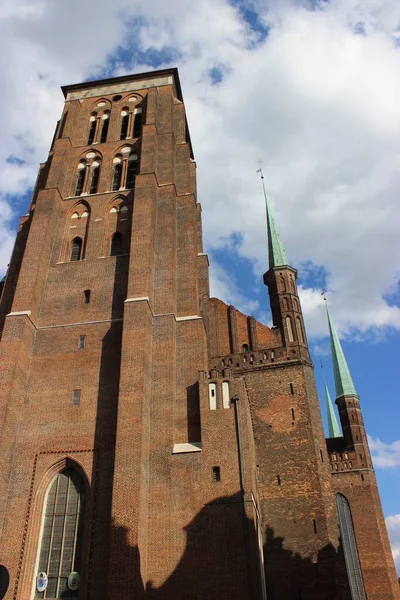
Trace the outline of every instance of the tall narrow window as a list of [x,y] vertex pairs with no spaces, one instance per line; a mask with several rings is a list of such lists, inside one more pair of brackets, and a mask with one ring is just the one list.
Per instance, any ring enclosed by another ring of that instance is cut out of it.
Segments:
[[216,384],[214,383],[210,383],[209,386],[209,406],[210,410],[216,410],[217,406],[216,391]]
[[296,323],[297,329],[298,339],[300,343],[304,343],[305,340],[304,339],[303,328],[302,323],[300,317],[296,317]]
[[121,233],[119,232],[115,232],[112,238],[111,245],[111,253],[110,251],[111,256],[115,256],[120,255],[122,254],[123,244],[123,237]]
[[91,168],[91,175],[90,190],[90,194],[93,194],[97,193],[98,187],[99,178],[100,170],[100,162],[98,161],[94,161]]
[[125,109],[121,111],[121,122],[120,139],[123,140],[127,138],[128,130],[129,116],[129,112]]
[[73,572],[81,573],[81,564],[83,529],[85,502],[85,492],[83,479],[74,469],[68,468],[59,474],[53,481],[48,491],[44,513],[44,520],[40,546],[38,566],[38,573],[45,572],[48,577],[47,588],[42,592],[36,591],[35,598],[62,599],[78,598],[78,590],[72,591],[68,586],[68,577]]
[[79,196],[82,194],[84,186],[85,178],[86,167],[86,163],[85,161],[81,161],[78,166],[77,180],[76,181],[75,196]]
[[336,494],[336,502],[343,548],[344,552],[346,566],[352,597],[353,600],[365,600],[366,598],[363,580],[360,565],[350,507],[347,498],[341,494]]
[[131,189],[135,187],[135,179],[138,169],[138,158],[137,154],[132,154],[129,156],[127,170],[126,187],[127,189]]
[[77,261],[81,260],[82,246],[82,239],[79,237],[77,237],[73,239],[71,249],[70,261]]
[[223,408],[230,408],[230,401],[229,382],[227,381],[223,381],[222,384],[222,392]]
[[288,339],[289,342],[293,342],[294,341],[292,325],[291,319],[288,315],[285,320],[286,320],[286,324]]
[[113,174],[112,185],[112,190],[115,191],[115,190],[119,190],[121,186],[122,174],[122,160],[118,157],[117,156],[114,160]]
[[107,139],[109,124],[109,119],[110,115],[108,111],[105,111],[102,117],[102,126],[100,138],[100,143],[104,143],[108,140]]
[[91,290],[89,289],[85,290],[84,291],[84,302],[85,304],[89,304],[90,302]]
[[142,126],[142,108],[137,108],[134,115],[134,116],[133,137],[136,138],[141,136]]
[[97,113],[92,113],[91,117],[90,118],[90,123],[88,136],[87,145],[89,145],[93,144],[95,137],[97,121]]

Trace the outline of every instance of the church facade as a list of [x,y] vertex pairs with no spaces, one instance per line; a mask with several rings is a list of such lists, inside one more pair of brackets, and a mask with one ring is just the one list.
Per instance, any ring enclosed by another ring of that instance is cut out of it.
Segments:
[[328,392],[329,438],[324,433],[294,269],[289,264],[268,206],[269,266],[264,278],[270,297],[274,325],[270,328],[209,295],[208,259],[202,248],[201,212],[196,193],[196,169],[177,70],[172,69],[63,87],[65,106],[46,162],[41,165],[28,214],[22,218],[0,302],[0,366],[2,374],[0,393],[0,598],[23,600],[38,598],[94,600],[400,600],[400,594],[366,436],[359,399],[328,311],[341,433]]

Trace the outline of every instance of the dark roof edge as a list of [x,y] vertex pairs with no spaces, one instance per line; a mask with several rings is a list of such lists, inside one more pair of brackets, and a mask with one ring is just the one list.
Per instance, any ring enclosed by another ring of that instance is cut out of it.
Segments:
[[175,82],[178,99],[183,102],[182,93],[178,71],[176,67],[162,70],[158,70],[142,73],[132,74],[124,76],[107,78],[84,82],[76,84],[60,86],[65,98],[69,92],[101,85],[105,85],[111,83],[121,83],[133,80],[139,80],[145,78],[156,76],[160,76],[173,75]]

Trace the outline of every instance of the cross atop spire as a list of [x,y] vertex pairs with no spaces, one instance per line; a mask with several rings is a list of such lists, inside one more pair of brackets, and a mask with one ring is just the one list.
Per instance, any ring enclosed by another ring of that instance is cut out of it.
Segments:
[[263,174],[261,167],[258,171],[261,175],[261,176],[266,207],[268,241],[268,246],[269,268],[277,267],[287,265],[288,263],[285,250],[279,236],[271,210],[268,203]]
[[346,395],[357,395],[355,388],[343,351],[335,328],[326,302],[326,307],[329,327],[331,350],[333,364],[335,384],[337,398]]
[[329,438],[335,438],[342,437],[340,431],[340,430],[336,416],[331,398],[327,384],[323,367],[322,360],[321,362],[321,367],[323,371],[324,379],[325,393],[327,412],[328,422],[328,426]]

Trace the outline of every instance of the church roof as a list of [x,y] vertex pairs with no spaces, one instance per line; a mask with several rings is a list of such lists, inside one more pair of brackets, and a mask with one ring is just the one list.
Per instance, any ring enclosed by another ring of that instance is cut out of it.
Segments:
[[327,304],[326,306],[330,335],[330,341],[336,392],[336,398],[345,395],[357,395],[355,388],[343,351],[334,325]]

